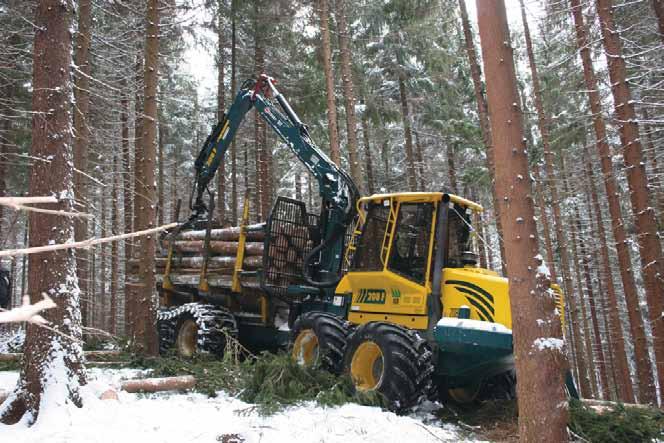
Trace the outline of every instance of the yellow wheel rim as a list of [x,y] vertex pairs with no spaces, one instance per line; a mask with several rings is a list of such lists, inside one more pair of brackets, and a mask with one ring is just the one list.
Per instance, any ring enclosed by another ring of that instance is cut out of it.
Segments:
[[187,319],[182,324],[178,332],[176,343],[177,350],[179,355],[185,357],[190,358],[196,353],[197,345],[198,326],[196,324],[193,319]]
[[476,383],[478,384],[469,386],[450,389],[449,388],[448,393],[449,397],[457,403],[461,404],[465,404],[473,402],[477,397],[480,391],[481,387],[481,383]]
[[298,335],[295,341],[292,352],[293,359],[299,364],[303,366],[313,366],[318,361],[319,353],[319,344],[318,339],[315,333],[312,329],[303,329]]
[[383,354],[379,346],[374,341],[364,341],[357,349],[353,355],[350,369],[351,375],[358,390],[367,391],[376,389],[382,382],[384,371],[384,361]]

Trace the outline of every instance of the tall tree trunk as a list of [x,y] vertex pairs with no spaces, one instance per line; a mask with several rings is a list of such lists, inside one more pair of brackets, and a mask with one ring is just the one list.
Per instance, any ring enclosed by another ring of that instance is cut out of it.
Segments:
[[[76,36],[76,43],[74,59],[77,70],[74,76],[75,80],[74,95],[76,103],[73,116],[74,124],[74,168],[79,171],[74,173],[74,193],[76,200],[87,208],[87,179],[83,174],[87,172],[89,137],[89,131],[87,119],[89,111],[90,68],[89,57],[89,51],[91,39],[91,0],[80,0],[78,11],[78,32]],[[88,325],[87,312],[87,299],[92,295],[88,293],[87,280],[87,263],[89,259],[89,255],[86,250],[82,249],[77,252],[77,271],[82,303],[83,325]],[[88,232],[87,219],[80,217],[75,220],[75,241],[81,241],[86,239]]]
[[[664,261],[661,244],[657,234],[657,224],[654,210],[649,201],[647,182],[638,125],[630,90],[626,76],[626,65],[622,53],[620,38],[613,21],[612,0],[596,0],[607,61],[615,110],[618,119],[631,204],[635,220],[636,236],[639,245],[644,285],[648,307],[650,324],[652,328],[659,386],[664,386],[664,315]],[[651,403],[656,403],[655,385],[650,382],[641,393],[645,395],[642,400]]]
[[165,210],[164,167],[164,147],[166,135],[166,129],[163,121],[160,117],[158,125],[158,209],[158,221],[159,225],[164,225]]
[[423,157],[423,150],[418,131],[414,131],[415,147],[416,158],[417,166],[417,173],[419,178],[419,182],[420,190],[426,191],[425,168]]
[[339,41],[340,59],[344,101],[346,118],[348,150],[351,176],[353,180],[358,186],[362,187],[363,183],[362,176],[362,169],[360,165],[358,156],[357,125],[355,111],[355,96],[353,88],[352,59],[350,44],[349,31],[347,21],[346,0],[335,0],[336,9],[335,13]]
[[[103,330],[105,329],[105,318],[106,296],[107,270],[107,257],[106,250],[109,245],[102,243],[99,248],[100,252],[100,269],[99,273],[100,277],[100,285],[98,309],[98,321],[96,327]],[[101,238],[107,237],[107,225],[108,221],[107,216],[107,206],[106,201],[105,188],[100,189],[100,202],[99,206],[101,215],[100,226],[100,234]],[[102,171],[106,177],[105,171],[103,167]],[[103,156],[104,162],[106,156]]]
[[553,221],[555,235],[561,262],[561,272],[567,297],[572,297],[573,285],[570,276],[569,258],[567,248],[567,240],[563,230],[561,211],[553,164],[553,154],[551,151],[549,139],[548,119],[545,113],[542,99],[538,73],[533,51],[532,43],[523,0],[520,0],[521,11],[527,51],[533,86],[533,90],[538,118],[538,128],[540,133],[544,154],[544,161],[547,178],[549,182],[548,188],[551,195],[551,204],[553,212]]
[[608,304],[607,308],[610,316],[607,328],[612,343],[615,347],[614,360],[619,379],[616,384],[620,400],[627,403],[634,403],[634,396],[633,385],[629,370],[629,360],[626,352],[622,327],[618,307],[618,301],[613,279],[613,272],[611,267],[605,229],[605,224],[602,214],[595,182],[593,167],[588,150],[584,156],[584,173],[589,183],[591,201],[597,221],[597,236],[600,240],[600,253]]
[[[141,35],[138,31],[136,37],[135,72],[134,111],[134,163],[132,173],[133,189],[132,228],[136,230],[140,230],[140,203],[142,199],[141,193],[145,179],[142,174],[142,167],[141,162],[144,157],[143,137],[143,128],[144,120],[143,105],[144,99],[142,87],[144,84],[144,55],[142,52]],[[136,338],[136,334],[138,302],[136,292],[126,290],[125,299],[125,313],[126,335],[134,342]],[[137,255],[140,250],[139,244],[135,240],[131,240],[130,249],[132,256]]]
[[365,109],[362,114],[362,118],[361,118],[363,138],[365,154],[366,178],[366,183],[368,194],[370,195],[374,193],[374,187],[373,164],[370,141],[369,128],[368,118],[367,114],[367,110]]
[[575,316],[580,315],[577,332],[580,340],[583,331],[583,347],[579,346],[577,349],[578,355],[583,359],[586,370],[582,371],[581,366],[579,366],[579,375],[581,394],[582,398],[592,398],[596,396],[597,388],[597,383],[592,346],[592,338],[587,315],[585,294],[582,285],[582,276],[580,256],[578,252],[578,246],[577,233],[579,227],[575,220],[569,223],[569,230],[571,238],[571,250],[575,275],[574,281],[577,283],[576,293],[569,297],[570,300],[575,299]]
[[[132,174],[131,145],[129,141],[129,108],[128,87],[126,79],[121,79],[121,98],[120,109],[122,156],[122,179],[123,211],[123,228],[124,232],[132,232],[132,227],[133,215],[132,210],[133,206],[132,195]],[[123,320],[124,325],[127,326],[126,315],[128,311],[127,307],[128,293],[126,286],[126,280],[128,276],[126,267],[131,257],[131,242],[127,240],[123,241],[124,251],[124,270],[125,284],[123,290],[124,295],[125,317]],[[128,331],[123,330],[124,334]]]
[[[237,189],[238,185],[237,180],[237,152],[235,140],[233,140],[231,144],[231,200],[232,224],[235,225],[238,223],[238,193]],[[236,0],[231,0],[231,98],[234,99],[237,92],[236,75]]]
[[[269,212],[269,201],[268,176],[269,172],[267,162],[267,155],[265,123],[263,119],[256,113],[255,118],[256,164],[257,168],[256,185],[256,192],[258,196],[257,209],[259,216],[259,220],[264,220],[267,216]],[[259,10],[256,2],[255,7],[256,20],[255,25],[255,72],[256,78],[264,72],[265,68],[265,53],[263,31],[263,24],[262,11]]]
[[[518,383],[519,433],[521,442],[557,441],[565,442],[569,439],[566,428],[568,414],[564,389],[564,370],[566,366],[561,326],[555,311],[555,299],[549,295],[550,285],[548,274],[541,267],[538,258],[537,231],[527,157],[524,141],[522,114],[519,107],[512,104],[519,103],[513,57],[504,2],[495,0],[477,0],[478,21],[484,65],[487,78],[487,95],[496,163],[504,166],[495,170],[496,195],[504,196],[500,201],[500,212],[505,241],[506,260],[510,278],[510,295],[514,335],[514,350]],[[535,323],[533,319],[544,319]]]
[[399,74],[398,80],[401,103],[402,119],[404,130],[407,170],[408,190],[413,191],[417,191],[417,186],[415,166],[411,128],[410,115],[407,94],[405,84],[405,74]]
[[[218,71],[217,94],[217,119],[220,123],[224,117],[225,111],[225,95],[224,74],[225,52],[225,43],[223,31],[224,26],[223,17],[224,0],[218,0],[217,26],[218,40],[218,49],[217,53],[218,57],[217,63]],[[225,208],[226,210],[226,180],[225,151],[222,156],[217,175],[218,184],[217,185],[217,193],[216,204],[219,221],[223,224],[226,217]]]
[[457,179],[456,166],[455,161],[454,144],[446,146],[446,155],[448,170],[448,178],[451,192],[455,194],[459,194]]
[[[110,296],[109,319],[108,332],[115,335],[117,331],[117,296],[119,289],[119,246],[117,241],[111,242],[111,259]],[[121,169],[121,153],[117,154],[113,153],[113,186],[111,200],[112,204],[111,209],[111,235],[119,235],[121,223],[119,208],[120,182],[119,175]]]
[[657,20],[659,33],[663,43],[664,41],[664,0],[653,0],[653,6]]
[[[155,181],[157,122],[157,96],[159,53],[159,0],[148,0],[146,17],[147,21],[145,51],[144,94],[144,119],[143,124],[142,157],[136,161],[140,165],[142,188],[137,196],[139,216],[137,218],[139,230],[148,229],[155,226],[156,218],[155,210],[156,190],[154,185]],[[158,344],[156,332],[156,310],[153,293],[155,286],[154,261],[156,250],[156,239],[154,235],[140,237],[140,245],[141,257],[139,268],[139,279],[142,285],[139,293],[140,299],[136,305],[136,328],[135,332],[136,342],[140,351],[147,355],[158,355]]]
[[540,220],[542,220],[542,229],[545,241],[545,248],[547,256],[547,263],[549,266],[551,274],[551,278],[553,282],[557,282],[556,266],[550,232],[549,222],[549,218],[546,211],[546,206],[544,198],[544,192],[542,184],[540,169],[540,165],[535,165],[533,169],[537,199],[537,204],[540,210]]
[[660,230],[664,229],[664,171],[657,159],[658,152],[656,149],[653,139],[654,130],[653,129],[649,122],[650,118],[647,109],[643,109],[643,116],[646,123],[644,123],[644,131],[646,136],[647,150],[651,155],[646,155],[651,165],[652,175],[651,186],[657,206],[657,211],[660,215]]
[[[653,377],[648,354],[643,321],[640,310],[630,254],[614,171],[611,151],[609,146],[605,123],[602,115],[601,102],[589,47],[589,43],[581,5],[579,0],[569,0],[575,24],[577,45],[583,65],[585,82],[592,114],[596,142],[609,209],[613,234],[619,263],[619,267],[629,320],[630,330],[634,347],[636,370],[637,393],[640,400],[652,401],[654,393],[653,386]],[[611,312],[618,312],[618,305],[611,300]]]
[[335,94],[334,87],[334,73],[332,65],[331,44],[329,25],[329,15],[328,0],[317,0],[321,37],[321,52],[326,83],[327,109],[328,128],[330,143],[330,158],[335,164],[340,165],[341,159],[339,145],[339,139],[337,123],[337,115]]
[[[57,306],[41,313],[52,327],[47,329],[28,323],[24,356],[17,386],[0,408],[0,423],[15,424],[23,418],[28,425],[38,419],[41,405],[47,402],[63,406],[69,402],[81,407],[79,387],[86,383],[82,347],[67,336],[79,341],[82,337],[75,254],[72,249],[30,255],[29,293],[32,304],[40,301],[43,294],[49,294]],[[60,202],[43,206],[53,210],[74,211],[74,206],[71,104],[72,85],[70,79],[72,43],[70,31],[73,8],[72,3],[58,0],[41,0],[36,7],[35,34],[33,47],[32,108],[32,144],[29,155],[38,158],[51,158],[50,162],[33,162],[29,179],[29,196],[61,195]],[[42,246],[52,241],[57,244],[69,242],[74,236],[74,224],[71,218],[53,214],[39,214],[31,212],[29,216],[30,230],[30,246]]]
[[[483,91],[481,68],[477,58],[472,32],[467,12],[465,0],[459,0],[465,46],[466,51],[469,62],[475,98],[478,110],[479,122],[486,153],[487,168],[492,178],[495,177],[495,159],[491,138],[491,131],[488,114],[488,109]],[[506,276],[507,272],[504,266],[504,259],[505,255],[501,222],[500,221],[499,206],[494,186],[492,186],[491,191],[500,251],[501,255],[499,258],[503,272]]]

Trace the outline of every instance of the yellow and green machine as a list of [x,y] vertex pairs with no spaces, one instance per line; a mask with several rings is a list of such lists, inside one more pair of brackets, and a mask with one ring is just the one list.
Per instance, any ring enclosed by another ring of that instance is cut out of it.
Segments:
[[483,396],[513,397],[515,389],[511,312],[507,279],[488,269],[480,268],[474,248],[479,240],[470,220],[483,209],[476,203],[446,192],[411,192],[374,195],[360,198],[353,180],[314,145],[304,124],[277,90],[271,78],[263,75],[256,81],[246,81],[230,109],[208,138],[196,162],[195,202],[191,203],[192,217],[171,235],[201,224],[201,218],[210,213],[202,198],[246,113],[253,107],[318,181],[321,202],[319,215],[310,213],[303,202],[279,196],[266,223],[262,266],[259,272],[242,271],[244,237],[247,230],[248,210],[246,205],[232,281],[216,283],[206,276],[207,255],[197,281],[173,281],[170,276],[171,247],[165,273],[158,285],[161,303],[158,320],[162,351],[174,345],[183,356],[202,350],[222,355],[228,337],[235,337],[248,347],[277,348],[290,345],[293,358],[304,365],[318,365],[332,372],[350,374],[357,389],[382,393],[391,408],[399,411],[413,406],[436,390],[444,397],[459,402],[471,402]]

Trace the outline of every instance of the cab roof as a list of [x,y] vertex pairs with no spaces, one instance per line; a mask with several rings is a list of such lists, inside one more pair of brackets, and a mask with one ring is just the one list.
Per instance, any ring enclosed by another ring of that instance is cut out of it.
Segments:
[[437,202],[442,200],[445,195],[450,201],[477,212],[482,212],[483,208],[481,205],[456,195],[442,192],[401,192],[399,193],[374,194],[370,196],[363,197],[358,201],[358,205],[367,202],[380,202],[389,199],[401,202],[412,202],[416,203],[433,202]]

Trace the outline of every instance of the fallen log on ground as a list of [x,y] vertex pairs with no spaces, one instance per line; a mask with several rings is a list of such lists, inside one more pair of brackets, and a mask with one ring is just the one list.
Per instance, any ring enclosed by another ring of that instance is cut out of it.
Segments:
[[[87,360],[95,361],[100,360],[111,357],[117,357],[121,355],[121,351],[85,351],[84,355]],[[0,362],[19,361],[22,357],[24,353],[5,353],[0,355]]]
[[[234,256],[237,254],[238,246],[238,241],[221,241],[215,240],[210,242],[210,252],[213,254],[217,254],[230,256]],[[183,252],[204,253],[204,240],[178,240],[174,242],[174,250],[178,252]],[[245,245],[245,256],[254,256],[263,254],[263,242],[247,242]],[[170,243],[167,239],[164,243],[164,247],[168,248]]]
[[[240,234],[240,227],[228,227],[230,228],[215,229],[211,229],[210,234],[210,240],[234,241],[238,241]],[[248,225],[246,232],[248,241],[262,241],[265,237],[265,223],[259,223],[261,224]],[[206,230],[201,230],[183,231],[177,236],[177,240],[205,240]]]
[[185,376],[181,376],[160,378],[153,378],[129,380],[122,382],[121,389],[129,393],[146,392],[155,392],[192,389],[196,383],[195,377],[190,375]]
[[641,404],[625,403],[620,403],[612,401],[605,400],[589,399],[581,399],[582,404],[591,408],[596,412],[600,414],[605,412],[610,411],[620,406],[625,408],[638,409],[647,409],[651,407],[650,405]]

